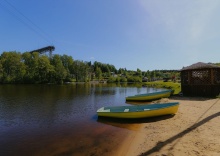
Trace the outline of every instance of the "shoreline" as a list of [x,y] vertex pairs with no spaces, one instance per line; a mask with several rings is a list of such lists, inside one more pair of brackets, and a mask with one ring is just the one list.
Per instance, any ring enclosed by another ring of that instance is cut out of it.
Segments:
[[125,139],[118,151],[118,155],[135,156],[139,155],[144,156],[153,156],[157,155],[170,156],[174,156],[176,155],[183,156],[187,155],[192,156],[207,155],[211,156],[218,155],[220,152],[219,145],[220,147],[220,123],[220,98],[211,99],[207,98],[187,97],[171,97],[166,101],[173,102],[177,101],[181,103],[180,104],[178,112],[172,117],[168,118],[164,118],[160,117],[149,119],[149,122],[142,123],[139,129],[135,131],[132,131],[130,135]]

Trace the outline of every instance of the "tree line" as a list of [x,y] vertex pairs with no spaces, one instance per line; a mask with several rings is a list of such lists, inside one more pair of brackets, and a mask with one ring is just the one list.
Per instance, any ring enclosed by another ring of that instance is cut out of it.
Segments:
[[73,59],[72,56],[55,54],[50,57],[46,55],[39,54],[38,52],[29,53],[29,52],[22,53],[14,51],[10,52],[3,52],[0,57],[0,83],[59,83],[76,81],[77,82],[86,82],[95,80],[98,81],[105,80],[109,82],[141,82],[144,80],[150,81],[163,78],[163,77],[173,75],[178,75],[178,71],[168,70],[161,71],[159,70],[149,71],[144,72],[139,69],[136,71],[128,70],[125,68],[121,68],[117,70],[114,65],[107,64],[95,61],[94,63],[83,61]]
[[28,52],[22,53],[14,51],[12,52],[3,52],[0,57],[0,83],[62,83],[66,81],[75,81],[79,82],[81,81],[85,82],[96,78],[101,79],[104,72],[106,76],[110,76],[110,72],[117,72],[116,68],[112,65],[95,62],[92,66],[92,63],[83,61],[75,60],[70,56],[66,55],[61,55],[55,54],[50,58],[49,56],[40,54],[37,52],[30,53]]

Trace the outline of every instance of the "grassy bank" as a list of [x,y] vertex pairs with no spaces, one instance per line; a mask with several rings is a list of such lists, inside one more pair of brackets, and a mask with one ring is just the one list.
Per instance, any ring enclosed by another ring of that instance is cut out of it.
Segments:
[[149,87],[160,88],[165,88],[174,90],[174,93],[172,94],[176,95],[180,93],[181,91],[181,84],[176,82],[177,83],[171,82],[156,81],[152,82],[145,82],[142,84]]

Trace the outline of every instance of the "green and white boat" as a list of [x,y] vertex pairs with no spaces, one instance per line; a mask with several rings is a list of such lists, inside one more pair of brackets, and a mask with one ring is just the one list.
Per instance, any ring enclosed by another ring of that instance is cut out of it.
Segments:
[[166,90],[164,91],[156,92],[144,94],[140,94],[132,96],[128,96],[126,97],[126,101],[150,101],[158,99],[170,97],[172,90]]
[[98,116],[103,117],[122,118],[143,118],[159,116],[165,115],[174,114],[178,111],[179,106],[179,102],[173,102],[169,103],[163,103],[153,104],[137,105],[121,106],[103,107],[97,110],[97,112]]

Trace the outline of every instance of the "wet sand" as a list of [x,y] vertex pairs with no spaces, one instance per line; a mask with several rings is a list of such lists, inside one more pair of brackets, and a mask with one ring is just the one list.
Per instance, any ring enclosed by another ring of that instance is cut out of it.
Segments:
[[154,118],[150,119],[146,122],[141,124],[140,128],[132,131],[128,136],[117,153],[118,156],[135,156],[139,155],[144,156],[187,156],[215,156],[220,155],[220,98],[212,99],[203,98],[183,97],[174,97],[165,100],[172,102],[176,101],[180,102],[179,110],[175,116],[170,116]]

